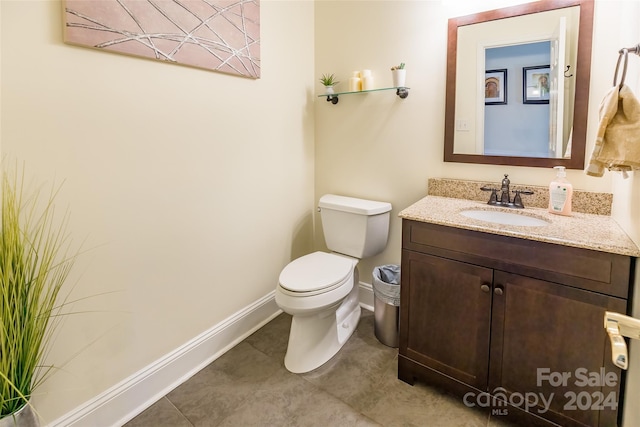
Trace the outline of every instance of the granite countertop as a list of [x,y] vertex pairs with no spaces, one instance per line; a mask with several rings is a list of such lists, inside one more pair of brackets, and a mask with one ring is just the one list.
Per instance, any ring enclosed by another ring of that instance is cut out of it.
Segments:
[[[518,209],[490,206],[486,202],[437,196],[427,196],[398,213],[401,218],[483,232],[581,248],[629,256],[640,257],[640,250],[615,221],[610,216],[581,213],[575,213],[570,217],[551,214],[545,209],[533,207]],[[469,218],[460,214],[461,211],[470,209],[479,210],[497,210],[531,216],[548,221],[550,225],[542,226],[516,226],[493,223]]]

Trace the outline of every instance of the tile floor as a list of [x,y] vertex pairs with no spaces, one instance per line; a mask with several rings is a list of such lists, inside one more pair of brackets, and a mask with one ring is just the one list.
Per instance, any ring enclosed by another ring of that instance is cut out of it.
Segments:
[[310,373],[292,374],[284,368],[283,361],[286,350],[291,317],[285,313],[280,315],[129,422],[124,427],[277,426],[325,427],[340,426],[426,426],[432,427],[475,426],[507,427],[501,420],[465,406],[461,399],[417,382],[413,387],[397,379],[397,349],[387,347],[378,342],[374,335],[373,314],[364,309],[358,328],[340,352],[326,364]]

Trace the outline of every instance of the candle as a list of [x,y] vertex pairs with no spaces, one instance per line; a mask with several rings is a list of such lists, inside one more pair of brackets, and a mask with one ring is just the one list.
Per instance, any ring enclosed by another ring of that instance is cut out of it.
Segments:
[[352,77],[349,80],[349,91],[352,92],[358,91],[362,90],[362,84],[360,76],[360,74],[357,70],[352,73]]
[[361,74],[362,78],[361,77],[362,83],[362,90],[369,90],[373,89],[373,83],[374,81],[371,70],[363,70]]

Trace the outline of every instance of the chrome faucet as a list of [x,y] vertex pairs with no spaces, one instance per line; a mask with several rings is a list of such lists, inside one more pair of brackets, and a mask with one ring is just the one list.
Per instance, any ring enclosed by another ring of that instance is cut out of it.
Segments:
[[[515,208],[524,208],[521,197],[522,194],[527,195],[533,194],[533,191],[529,190],[514,190],[515,195],[512,202],[510,195],[511,194],[510,187],[510,181],[508,178],[508,174],[504,174],[504,178],[502,180],[500,189],[492,187],[486,185],[480,188],[483,191],[492,191],[487,204]],[[500,191],[500,197],[498,197],[498,191]]]

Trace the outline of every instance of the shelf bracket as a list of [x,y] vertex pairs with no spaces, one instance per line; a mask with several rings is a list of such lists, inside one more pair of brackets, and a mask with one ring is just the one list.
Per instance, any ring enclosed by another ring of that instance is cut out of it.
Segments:
[[403,99],[407,98],[409,94],[408,88],[404,87],[398,87],[396,91],[396,95]]
[[330,102],[335,105],[336,104],[340,101],[339,100],[338,96],[334,95],[327,95],[326,101],[329,102]]

